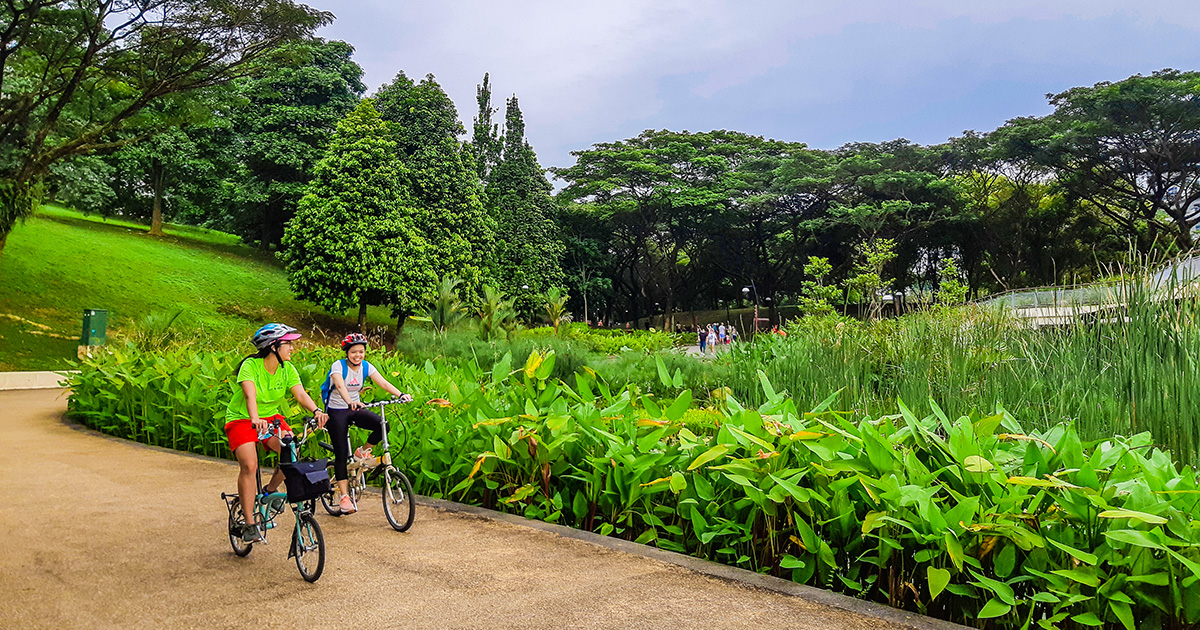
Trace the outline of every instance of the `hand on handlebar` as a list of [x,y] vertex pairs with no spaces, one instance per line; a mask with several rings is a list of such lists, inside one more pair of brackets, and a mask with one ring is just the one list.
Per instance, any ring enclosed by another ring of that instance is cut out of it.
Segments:
[[413,399],[411,395],[406,393],[404,393],[395,399],[398,403],[407,403],[412,402]]
[[348,403],[350,410],[355,410],[362,409],[365,404],[360,401],[353,401]]
[[313,415],[317,422],[317,429],[323,429],[328,420],[329,416],[324,411],[317,409],[319,410],[315,410]]
[[259,418],[252,420],[252,425],[258,435],[261,436],[268,433],[270,423],[267,419]]

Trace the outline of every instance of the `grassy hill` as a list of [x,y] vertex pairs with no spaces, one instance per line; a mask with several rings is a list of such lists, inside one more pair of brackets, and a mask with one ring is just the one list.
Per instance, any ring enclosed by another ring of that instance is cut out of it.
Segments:
[[[318,308],[292,298],[284,271],[271,254],[242,245],[234,235],[186,226],[166,225],[166,237],[148,237],[146,226],[88,216],[49,205],[12,231],[0,259],[0,370],[60,369],[76,353],[84,308],[108,309],[110,334],[120,336],[148,316],[164,319],[182,311],[178,324],[238,344],[265,321],[283,321],[319,337],[336,337],[355,323],[353,317],[331,317]],[[386,326],[389,322],[388,311],[379,307],[368,312],[371,326]]]

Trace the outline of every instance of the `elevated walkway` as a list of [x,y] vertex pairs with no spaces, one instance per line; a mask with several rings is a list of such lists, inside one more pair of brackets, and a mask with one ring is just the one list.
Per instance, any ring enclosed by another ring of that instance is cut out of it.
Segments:
[[976,301],[979,305],[1004,309],[1016,318],[1032,327],[1063,326],[1085,318],[1103,317],[1105,311],[1119,311],[1125,308],[1133,297],[1154,302],[1176,300],[1200,292],[1200,254],[1168,263],[1145,279],[1131,278],[1115,281],[1010,290]]

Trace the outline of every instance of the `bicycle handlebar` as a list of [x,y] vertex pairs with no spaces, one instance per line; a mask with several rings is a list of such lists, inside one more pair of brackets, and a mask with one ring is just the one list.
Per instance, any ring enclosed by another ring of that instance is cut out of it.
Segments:
[[371,403],[363,403],[361,407],[363,409],[380,407],[392,404],[404,404],[407,402],[411,402],[411,397],[409,401],[403,401],[398,397],[393,397],[385,400],[375,401]]

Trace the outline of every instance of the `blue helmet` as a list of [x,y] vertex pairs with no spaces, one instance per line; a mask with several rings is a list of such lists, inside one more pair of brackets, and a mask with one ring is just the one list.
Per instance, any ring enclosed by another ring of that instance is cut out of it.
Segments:
[[252,342],[258,350],[263,350],[281,341],[289,341],[301,338],[302,335],[298,333],[296,329],[286,325],[278,323],[270,323],[260,328],[252,337]]

